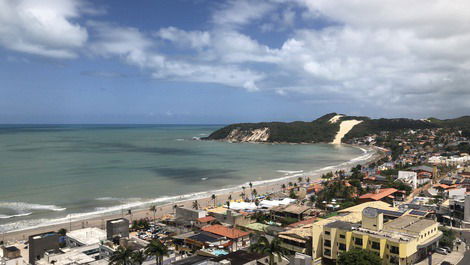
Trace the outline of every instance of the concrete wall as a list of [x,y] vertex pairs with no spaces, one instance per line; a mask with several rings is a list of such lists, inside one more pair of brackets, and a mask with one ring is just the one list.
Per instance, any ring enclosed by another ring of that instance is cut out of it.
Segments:
[[175,213],[175,218],[177,219],[181,219],[187,221],[194,221],[199,218],[205,217],[207,215],[207,211],[193,209],[181,207],[177,207]]
[[470,222],[470,195],[466,195],[465,199],[464,214],[464,221],[466,222]]
[[49,232],[47,233],[29,236],[29,241],[28,239],[29,247],[29,264],[35,265],[36,260],[41,259],[46,251],[52,251],[57,252],[59,249],[59,235],[54,232]]
[[129,237],[129,220],[128,220],[124,218],[118,218],[120,219],[115,219],[106,221],[106,230],[107,238],[108,240],[112,240],[115,236],[124,237]]

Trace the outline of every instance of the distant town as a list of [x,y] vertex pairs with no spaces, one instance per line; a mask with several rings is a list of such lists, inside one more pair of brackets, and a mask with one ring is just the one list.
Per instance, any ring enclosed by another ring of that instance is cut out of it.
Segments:
[[294,264],[298,265],[329,264],[469,264],[467,245],[470,241],[470,137],[466,132],[445,128],[429,128],[427,129],[386,131],[364,137],[348,139],[346,143],[376,149],[380,154],[377,159],[345,169],[322,173],[321,178],[305,175],[298,175],[282,183],[276,183],[276,188],[262,188],[249,184],[238,192],[224,197],[215,194],[205,200],[193,200],[184,204],[174,204],[168,213],[156,205],[149,206],[143,218],[130,209],[117,218],[106,220],[95,226],[82,223],[82,228],[70,229],[66,223],[58,230],[29,235],[28,238],[2,241],[0,265],[88,265],[210,264],[232,265],[253,264]]

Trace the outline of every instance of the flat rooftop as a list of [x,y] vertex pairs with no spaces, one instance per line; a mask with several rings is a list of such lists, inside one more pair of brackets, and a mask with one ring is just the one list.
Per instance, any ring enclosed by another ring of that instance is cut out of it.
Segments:
[[424,229],[435,224],[436,222],[432,220],[424,219],[408,215],[406,215],[393,220],[388,222],[384,224],[384,229],[389,230],[400,230],[413,233],[418,233]]
[[98,243],[102,240],[106,240],[106,232],[103,230],[98,228],[92,227],[88,228],[87,228],[71,231],[66,234],[66,236],[85,245],[97,244]]

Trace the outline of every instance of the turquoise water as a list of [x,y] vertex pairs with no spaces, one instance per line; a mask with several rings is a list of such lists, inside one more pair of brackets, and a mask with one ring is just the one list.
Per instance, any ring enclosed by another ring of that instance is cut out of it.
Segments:
[[154,125],[152,126],[62,126],[0,127],[0,230],[12,230],[41,224],[72,214],[76,216],[85,216],[93,213],[118,211],[123,207],[137,207],[145,203],[162,203],[179,199],[181,195],[188,195],[205,191],[229,188],[252,181],[258,184],[265,180],[286,176],[286,171],[310,171],[342,163],[364,154],[360,149],[349,147],[337,147],[326,144],[304,145],[274,144],[235,144],[212,141],[199,141],[192,138],[205,136],[222,126],[200,126]]

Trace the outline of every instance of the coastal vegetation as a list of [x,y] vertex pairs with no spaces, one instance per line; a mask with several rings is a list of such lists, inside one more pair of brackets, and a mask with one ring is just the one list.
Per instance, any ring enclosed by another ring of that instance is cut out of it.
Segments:
[[270,241],[266,238],[266,237],[262,236],[258,238],[256,243],[252,244],[250,247],[250,251],[253,252],[261,254],[268,255],[269,257],[269,265],[273,265],[276,264],[276,257],[279,263],[283,260],[282,259],[283,250],[281,246],[281,242],[279,238],[275,238]]
[[362,249],[357,249],[355,248],[345,252],[342,252],[339,256],[337,263],[339,265],[352,265],[350,264],[359,265],[380,264],[382,263],[382,261],[378,255],[371,251]]
[[[372,119],[367,117],[357,116],[347,116],[334,113],[329,113],[311,122],[297,121],[287,123],[283,122],[240,123],[236,124],[232,124],[215,131],[207,137],[202,139],[211,140],[244,141],[251,142],[277,142],[300,143],[328,143],[332,142],[339,130],[342,121],[355,120],[362,122],[356,125],[344,136],[344,140],[378,134],[383,131],[388,131],[393,132],[408,129],[449,128],[458,128],[463,129],[467,134],[470,130],[470,116],[466,116],[454,119],[441,120],[433,118],[422,120],[417,120],[401,118],[393,119]],[[262,130],[263,134],[258,133]]]

